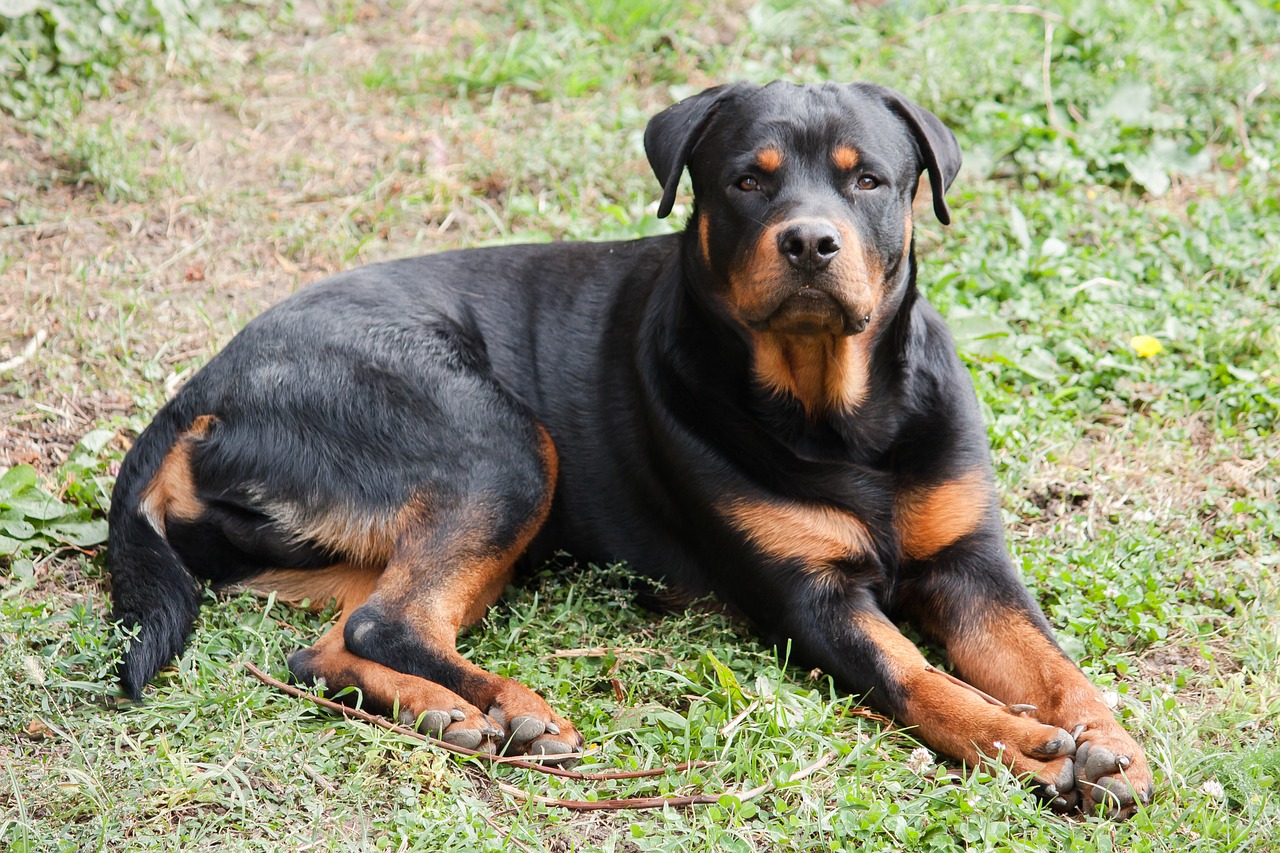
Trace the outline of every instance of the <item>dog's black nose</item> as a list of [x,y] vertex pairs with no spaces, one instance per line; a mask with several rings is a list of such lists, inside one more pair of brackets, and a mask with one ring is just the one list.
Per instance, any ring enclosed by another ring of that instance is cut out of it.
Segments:
[[824,220],[802,220],[794,223],[782,230],[778,237],[778,250],[793,267],[801,271],[810,272],[825,268],[839,252],[841,248],[840,233],[832,223]]

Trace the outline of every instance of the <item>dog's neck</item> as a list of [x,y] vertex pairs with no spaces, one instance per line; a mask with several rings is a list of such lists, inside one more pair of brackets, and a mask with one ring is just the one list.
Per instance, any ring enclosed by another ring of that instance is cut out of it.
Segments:
[[863,403],[869,391],[871,364],[878,329],[870,328],[856,336],[830,335],[792,335],[750,331],[753,373],[758,384],[772,393],[788,396],[798,401],[808,418],[817,419],[830,414],[838,415],[853,412]]
[[691,269],[688,242],[697,240],[696,230],[684,233],[685,251],[677,253],[661,280],[649,306],[641,355],[667,380],[652,390],[668,402],[678,419],[693,425],[715,413],[717,418],[736,417],[755,423],[757,427],[804,458],[874,458],[900,415],[894,405],[876,405],[877,399],[890,399],[887,386],[901,382],[908,369],[907,360],[916,292],[914,252],[904,252],[905,269],[894,271],[900,282],[892,299],[883,306],[882,320],[856,336],[791,340],[800,336],[769,336],[753,341],[753,333],[728,317],[716,298],[703,287],[704,267]]

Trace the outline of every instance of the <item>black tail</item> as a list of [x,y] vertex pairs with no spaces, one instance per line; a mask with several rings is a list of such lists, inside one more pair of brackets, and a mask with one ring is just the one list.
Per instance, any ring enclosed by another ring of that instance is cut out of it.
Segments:
[[183,650],[200,606],[201,586],[169,543],[143,513],[140,504],[144,492],[184,425],[184,419],[171,402],[142,434],[127,455],[115,485],[109,517],[108,557],[110,566],[114,620],[137,632],[124,651],[117,673],[124,690],[135,700],[140,698],[143,687],[165,665]]

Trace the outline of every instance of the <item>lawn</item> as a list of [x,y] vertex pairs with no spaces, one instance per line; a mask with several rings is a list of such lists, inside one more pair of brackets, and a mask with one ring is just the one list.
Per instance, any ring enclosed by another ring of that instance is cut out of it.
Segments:
[[[1035,7],[906,0],[865,5],[842,2],[621,0],[115,1],[105,18],[86,0],[48,4],[0,3],[0,518],[0,657],[0,847],[16,851],[147,850],[634,851],[989,850],[1280,851],[1280,12],[1272,0],[1082,0]],[[256,312],[311,282],[356,264],[450,248],[512,242],[640,236],[680,227],[688,196],[668,221],[654,217],[659,190],[640,145],[646,118],[674,100],[720,81],[867,80],[896,87],[954,127],[967,160],[950,196],[954,225],[943,228],[922,209],[915,226],[922,292],[950,319],[988,420],[1012,551],[1067,650],[1105,688],[1153,761],[1156,799],[1128,823],[1055,817],[1002,768],[950,768],[905,732],[864,713],[823,675],[795,669],[733,622],[703,613],[654,614],[636,604],[622,567],[575,564],[570,555],[522,580],[461,643],[467,654],[536,688],[587,735],[592,750],[579,771],[663,770],[639,779],[571,779],[476,763],[289,696],[255,679],[245,662],[282,678],[286,654],[317,637],[333,614],[308,614],[244,594],[205,607],[187,653],[158,677],[140,706],[120,703],[111,676],[119,646],[110,626],[103,515],[119,459],[155,410]],[[634,811],[574,811],[546,801],[709,795],[707,805]]]

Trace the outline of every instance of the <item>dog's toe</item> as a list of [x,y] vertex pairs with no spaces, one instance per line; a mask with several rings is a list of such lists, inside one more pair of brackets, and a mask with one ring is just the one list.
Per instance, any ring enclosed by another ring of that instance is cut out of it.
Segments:
[[429,709],[416,718],[412,711],[406,710],[400,712],[399,719],[401,725],[415,728],[424,734],[439,738],[443,732],[455,719],[449,711],[437,709]]
[[555,725],[549,721],[544,721],[530,715],[522,715],[511,719],[508,725],[509,738],[512,743],[518,745],[524,745],[546,733],[549,726]]

